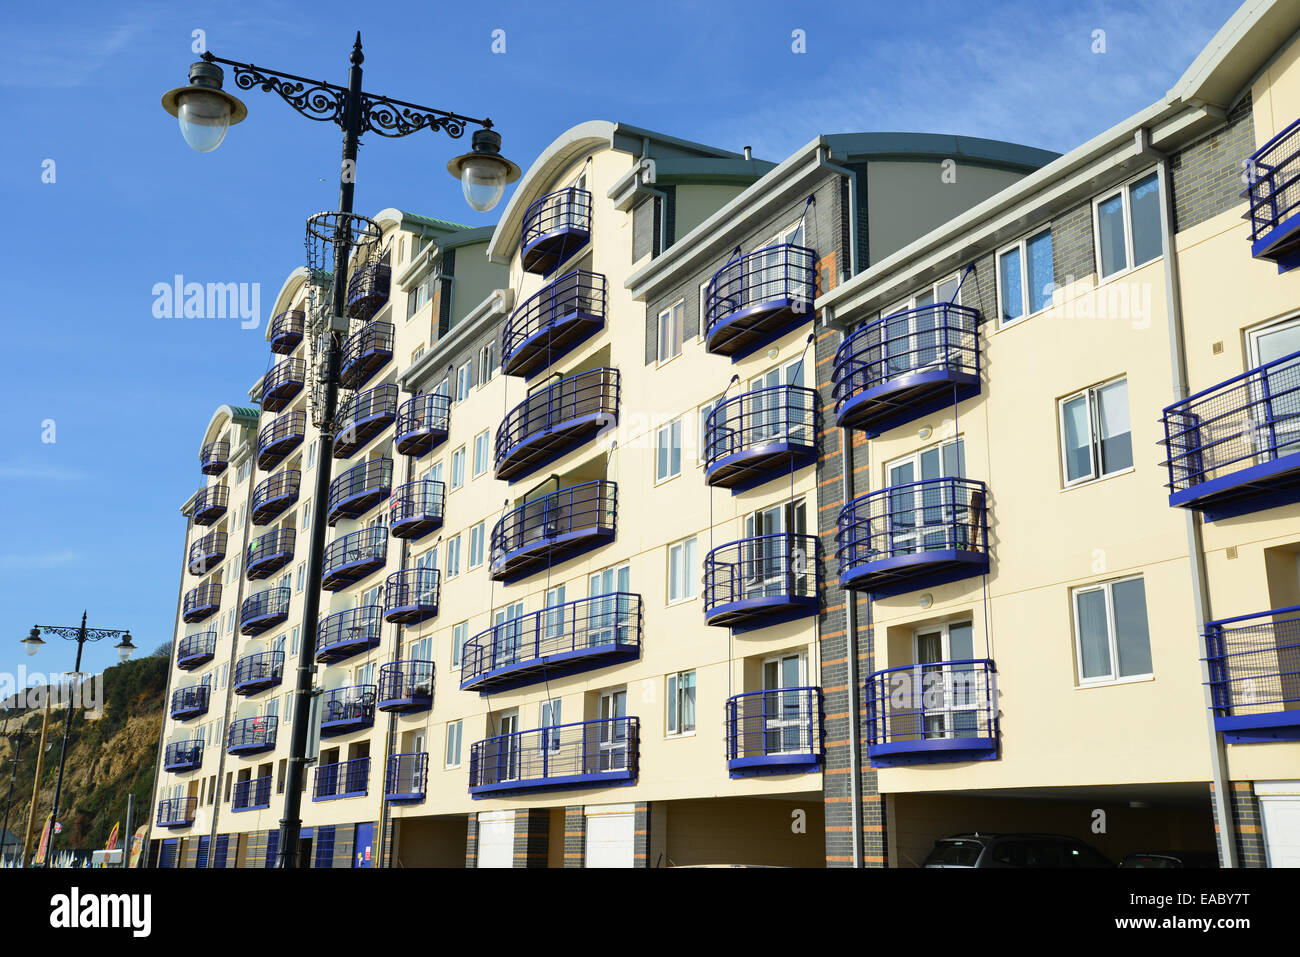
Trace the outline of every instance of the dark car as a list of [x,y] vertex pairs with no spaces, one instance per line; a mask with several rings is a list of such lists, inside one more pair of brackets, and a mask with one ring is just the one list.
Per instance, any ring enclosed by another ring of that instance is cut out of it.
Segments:
[[1210,851],[1163,851],[1146,851],[1129,854],[1122,859],[1118,866],[1122,868],[1216,868],[1220,866],[1217,853]]
[[1110,868],[1114,864],[1083,841],[1065,835],[1021,833],[970,833],[939,839],[923,864],[927,868]]

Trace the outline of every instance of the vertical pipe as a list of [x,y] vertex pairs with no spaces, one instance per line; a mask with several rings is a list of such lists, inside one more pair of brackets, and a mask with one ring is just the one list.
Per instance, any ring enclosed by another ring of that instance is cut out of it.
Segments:
[[[853,868],[862,868],[862,834],[863,816],[860,775],[860,745],[858,650],[856,603],[856,593],[844,589],[845,610],[849,700],[849,733]],[[854,499],[853,476],[852,431],[844,427],[841,431],[842,507]]]

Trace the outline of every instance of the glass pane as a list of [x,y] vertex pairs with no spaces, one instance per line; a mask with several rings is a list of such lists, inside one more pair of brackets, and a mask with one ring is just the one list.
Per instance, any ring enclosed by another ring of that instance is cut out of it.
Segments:
[[1116,643],[1120,676],[1151,674],[1152,668],[1145,598],[1144,580],[1139,578],[1114,584],[1112,588],[1116,623]]
[[960,477],[965,474],[964,465],[964,443],[961,439],[943,447],[942,453],[943,463],[943,477]]
[[1156,258],[1162,254],[1162,235],[1158,175],[1154,173],[1130,186],[1130,206],[1132,222],[1134,264],[1139,265]]
[[943,660],[942,643],[942,635],[938,632],[920,634],[916,636],[918,664],[924,664]]
[[1032,313],[1051,306],[1054,281],[1054,264],[1051,231],[1045,231],[1029,239],[1026,244],[1027,258],[1026,266],[1029,308]]
[[1019,247],[1003,253],[999,258],[998,276],[1001,299],[1001,321],[1006,322],[1013,321],[1024,314],[1021,274],[1021,256]]
[[960,287],[960,277],[955,276],[938,284],[936,288],[936,301],[941,302],[953,302],[954,298],[957,294]]
[[965,660],[974,658],[973,641],[973,627],[971,623],[949,625],[949,632],[950,660]]
[[1111,676],[1111,668],[1106,611],[1105,594],[1101,588],[1076,594],[1082,678],[1087,679]]
[[1063,405],[1063,438],[1066,476],[1067,482],[1092,475],[1092,460],[1087,401],[1086,395],[1066,401]]
[[921,481],[940,478],[940,450],[931,448],[921,453],[920,458],[920,475]]
[[1127,267],[1127,256],[1125,248],[1122,195],[1118,194],[1098,204],[1097,210],[1100,256],[1099,268],[1103,278]]
[[670,733],[679,731],[677,707],[678,703],[678,681],[677,676],[669,676],[667,684],[667,703],[668,707],[667,720],[667,728]]
[[1106,386],[1098,390],[1098,395],[1102,475],[1131,467],[1133,463],[1126,379]]
[[681,726],[683,731],[690,731],[695,729],[695,672],[690,672],[682,676],[681,681],[682,696],[681,705]]

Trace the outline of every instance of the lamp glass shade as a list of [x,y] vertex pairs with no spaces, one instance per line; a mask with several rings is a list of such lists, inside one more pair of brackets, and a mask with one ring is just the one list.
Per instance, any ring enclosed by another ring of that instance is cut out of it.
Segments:
[[503,194],[506,183],[507,168],[491,155],[467,157],[462,164],[461,179],[464,196],[468,204],[477,211],[484,212],[491,210],[498,204]]
[[224,140],[231,121],[231,105],[224,96],[198,89],[180,95],[176,113],[182,134],[188,145],[198,152],[209,152],[216,149]]

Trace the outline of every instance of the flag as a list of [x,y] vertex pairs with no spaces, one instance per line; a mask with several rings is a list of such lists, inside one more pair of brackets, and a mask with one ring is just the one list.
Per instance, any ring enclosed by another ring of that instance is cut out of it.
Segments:
[[52,811],[48,816],[42,830],[35,857],[33,859],[33,863],[39,865],[44,864],[46,859],[50,838],[50,834],[53,822]]
[[129,860],[127,866],[131,868],[135,868],[141,856],[145,843],[145,835],[148,828],[148,824],[144,824],[139,827],[131,840]]
[[105,848],[107,850],[112,850],[116,849],[119,834],[120,822],[115,822],[107,841]]
[[53,833],[56,835],[61,834],[63,829],[61,822],[55,821],[53,827]]

